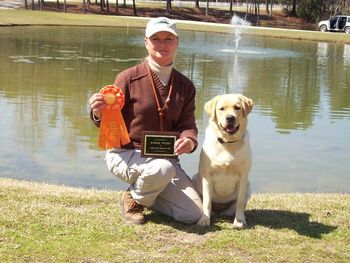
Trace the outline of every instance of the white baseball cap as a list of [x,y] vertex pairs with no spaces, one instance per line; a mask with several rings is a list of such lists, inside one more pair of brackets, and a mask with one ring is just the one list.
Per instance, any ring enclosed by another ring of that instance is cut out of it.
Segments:
[[177,32],[176,31],[176,25],[175,21],[169,19],[165,17],[157,17],[159,18],[154,18],[150,20],[147,24],[145,32],[145,36],[148,37],[150,37],[156,33],[163,31],[169,32],[176,36],[178,36]]

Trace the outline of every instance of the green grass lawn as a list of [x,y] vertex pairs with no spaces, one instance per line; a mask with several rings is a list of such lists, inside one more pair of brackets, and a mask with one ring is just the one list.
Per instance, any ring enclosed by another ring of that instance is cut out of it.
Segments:
[[214,218],[212,226],[208,228],[199,228],[194,225],[184,225],[151,210],[146,211],[147,224],[140,226],[126,225],[122,219],[118,207],[118,200],[121,193],[114,191],[72,188],[68,187],[26,182],[1,178],[0,185],[0,262],[213,262],[347,262],[350,258],[350,194],[254,194],[248,205],[246,212],[248,227],[240,231],[233,227],[232,218]]

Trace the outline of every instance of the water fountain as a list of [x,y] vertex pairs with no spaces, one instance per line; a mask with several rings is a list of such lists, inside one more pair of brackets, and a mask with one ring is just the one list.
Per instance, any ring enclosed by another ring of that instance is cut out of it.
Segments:
[[243,46],[242,39],[245,32],[251,25],[251,23],[240,17],[238,15],[234,14],[232,18],[230,23],[231,27],[231,31],[228,35],[227,40],[223,48],[218,49],[219,52],[228,53],[232,53],[236,55],[245,56],[253,56],[256,58],[260,58],[269,57],[267,58],[276,57],[294,57],[298,54],[292,50],[269,48],[264,47],[255,42],[251,42],[248,37],[245,37],[245,42]]
[[230,23],[232,26],[232,30],[231,39],[229,39],[229,45],[233,46],[234,48],[234,52],[237,52],[241,38],[241,34],[244,28],[251,25],[251,23],[239,17],[238,15],[234,14],[232,18]]

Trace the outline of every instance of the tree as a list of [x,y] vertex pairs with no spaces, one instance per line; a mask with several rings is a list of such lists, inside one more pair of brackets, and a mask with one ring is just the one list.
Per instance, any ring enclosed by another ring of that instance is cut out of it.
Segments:
[[297,14],[308,22],[314,22],[320,20],[320,19],[322,15],[327,10],[327,6],[326,2],[329,0],[324,1],[316,0],[299,0],[299,3],[297,7]]
[[206,8],[205,15],[208,15],[209,11],[208,12],[209,8],[209,0],[207,0],[206,3]]
[[100,0],[100,9],[102,13],[104,10],[104,0]]
[[293,16],[297,16],[297,11],[296,13],[297,5],[297,0],[292,0],[292,9],[290,15]]
[[268,14],[269,18],[272,18],[272,13],[274,2],[274,0],[270,0],[270,5],[268,1],[269,0],[266,0],[266,13]]
[[106,3],[107,13],[109,13],[109,0],[106,0]]
[[172,9],[171,0],[166,0],[166,12],[170,12]]
[[83,0],[83,11],[85,15],[87,13],[86,6],[86,0]]
[[200,8],[199,4],[199,0],[195,0],[195,8],[199,9]]
[[135,17],[137,15],[136,8],[136,0],[133,0],[133,10]]

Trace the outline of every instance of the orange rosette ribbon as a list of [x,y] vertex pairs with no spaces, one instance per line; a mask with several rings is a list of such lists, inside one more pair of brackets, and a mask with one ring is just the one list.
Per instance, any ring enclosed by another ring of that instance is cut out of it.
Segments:
[[107,85],[99,91],[104,97],[105,101],[107,105],[103,111],[100,125],[99,134],[99,147],[103,149],[110,149],[115,147],[120,148],[121,145],[129,144],[130,140],[121,111],[124,105],[125,101],[124,95],[120,89],[114,85]]

